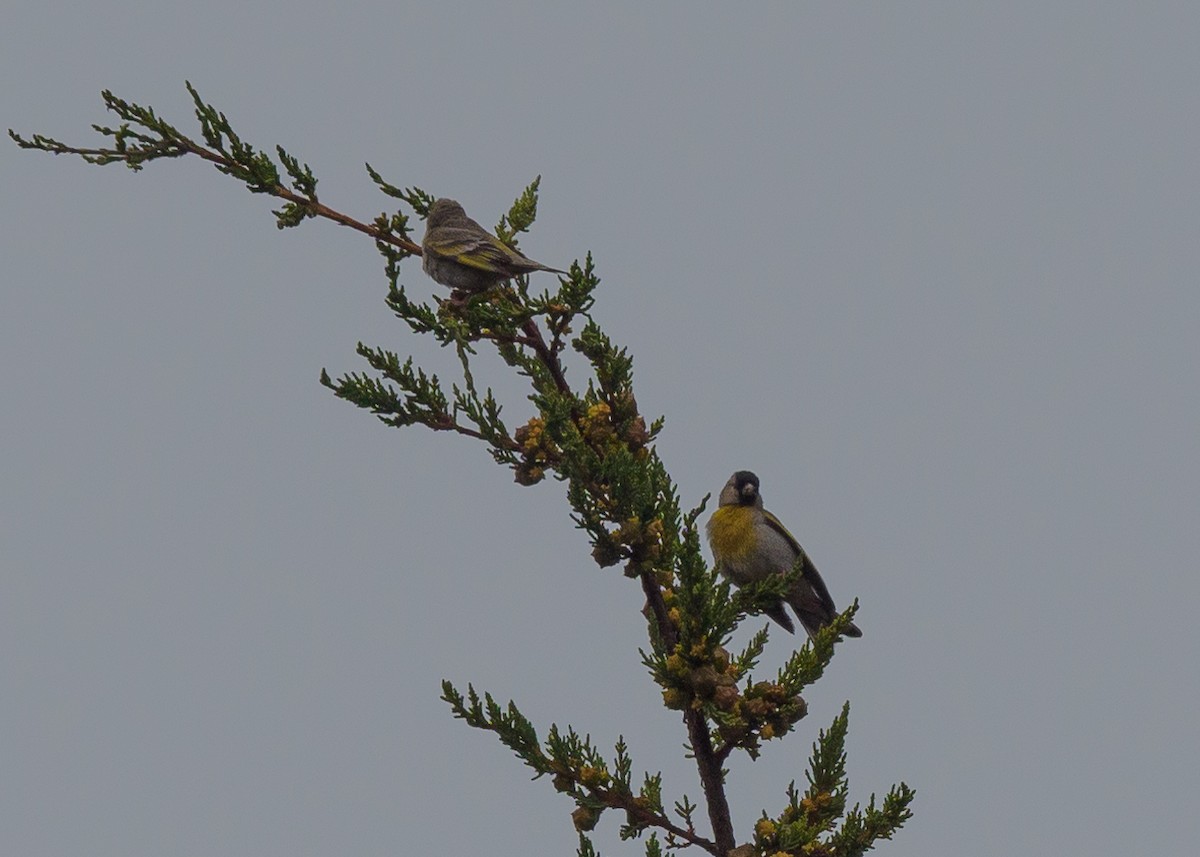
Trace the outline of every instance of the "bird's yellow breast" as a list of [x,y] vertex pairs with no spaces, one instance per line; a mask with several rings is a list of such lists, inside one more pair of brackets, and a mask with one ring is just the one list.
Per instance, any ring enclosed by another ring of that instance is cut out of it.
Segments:
[[717,561],[737,559],[750,553],[755,547],[755,510],[751,507],[735,505],[721,506],[714,512],[707,525],[707,532],[714,557]]

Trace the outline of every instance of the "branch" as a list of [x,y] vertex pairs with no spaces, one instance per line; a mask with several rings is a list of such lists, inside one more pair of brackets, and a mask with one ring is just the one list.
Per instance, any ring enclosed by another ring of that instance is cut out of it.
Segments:
[[[365,234],[378,241],[393,245],[415,256],[423,255],[420,245],[358,220],[327,206],[312,198],[303,196],[277,183],[263,188],[263,192],[285,200],[303,209],[311,216],[322,217]],[[228,171],[237,169],[238,165],[230,158],[217,151],[205,147],[188,138],[180,136],[179,142],[185,152],[195,155]],[[79,150],[63,146],[61,153],[81,154],[104,150]]]
[[696,761],[718,850],[717,854],[724,855],[736,846],[730,811],[724,788],[724,776],[720,762],[713,750],[710,733],[706,719],[700,711],[689,709],[684,716],[694,757]]
[[473,727],[491,731],[539,776],[552,775],[555,788],[575,799],[580,806],[575,815],[575,824],[581,832],[592,829],[604,809],[625,810],[629,827],[636,830],[650,826],[662,829],[677,839],[702,848],[717,857],[725,853],[717,843],[697,834],[691,826],[684,828],[674,823],[662,812],[659,777],[648,777],[640,795],[634,795],[629,780],[629,760],[623,740],[618,742],[615,777],[587,737],[581,737],[570,728],[564,736],[554,725],[543,747],[532,724],[511,701],[503,707],[487,692],[481,697],[470,684],[465,697],[447,681],[443,681],[443,699],[450,705],[454,715]]
[[[279,181],[279,172],[269,157],[247,145],[233,132],[223,114],[202,101],[197,91],[188,84],[207,144],[203,145],[184,135],[156,115],[154,110],[119,98],[106,89],[102,94],[106,106],[126,122],[116,129],[93,125],[96,131],[113,139],[113,148],[74,147],[40,134],[26,140],[9,128],[9,135],[19,147],[79,156],[90,163],[101,165],[120,163],[139,171],[147,161],[191,154],[211,163],[223,172],[245,181],[252,192],[267,194],[287,201],[290,205],[277,214],[279,228],[296,224],[305,217],[321,217],[368,235],[377,241],[394,246],[411,255],[422,255],[420,246],[404,237],[348,216],[319,202],[315,194],[316,181],[306,167],[302,169],[297,161],[280,148],[278,153],[297,190],[290,189]],[[134,131],[130,123],[140,126],[146,131]]]
[[[701,711],[689,707],[684,713],[684,719],[706,802],[708,814],[718,850],[714,853],[724,855],[734,848],[736,843],[731,820],[731,813],[724,787],[724,776],[722,765],[725,757],[714,752],[708,721]],[[678,641],[678,630],[670,619],[664,601],[661,588],[648,570],[640,574],[642,586],[665,648],[669,651],[674,649]]]
[[639,826],[651,826],[659,828],[669,833],[678,839],[699,847],[718,857],[726,854],[719,844],[697,834],[694,830],[682,828],[675,824],[665,815],[646,808],[632,794],[597,788],[586,787],[577,776],[568,775],[575,782],[586,788],[610,807],[627,811],[631,819],[639,822]]
[[559,392],[564,395],[572,395],[569,385],[565,378],[565,373],[561,362],[557,354],[546,343],[540,328],[533,319],[527,319],[522,326],[529,344],[539,359],[550,373]]

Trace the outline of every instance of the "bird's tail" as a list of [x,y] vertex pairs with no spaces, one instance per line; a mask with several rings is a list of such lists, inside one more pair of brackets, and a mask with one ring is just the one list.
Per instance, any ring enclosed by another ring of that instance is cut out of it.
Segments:
[[[792,604],[800,621],[811,639],[819,630],[830,622],[833,617],[828,615],[814,613],[810,610],[802,609]],[[843,632],[844,636],[858,638],[862,636],[862,631],[852,622]]]
[[782,601],[781,601],[764,610],[764,613],[780,625],[791,634],[795,634],[795,628],[790,616],[786,611]]

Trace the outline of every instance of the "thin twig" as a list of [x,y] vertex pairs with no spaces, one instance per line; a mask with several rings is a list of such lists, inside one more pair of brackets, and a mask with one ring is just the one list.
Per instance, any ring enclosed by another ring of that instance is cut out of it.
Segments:
[[[314,214],[359,231],[377,240],[394,245],[413,255],[420,256],[422,251],[419,245],[382,230],[375,226],[357,220],[309,198],[294,192],[282,185],[277,184],[268,190],[273,195],[303,207]],[[199,145],[190,139],[181,137],[181,143],[188,151],[212,163],[227,167],[237,167],[236,163],[228,157]],[[80,153],[80,150],[68,149],[72,153]]]

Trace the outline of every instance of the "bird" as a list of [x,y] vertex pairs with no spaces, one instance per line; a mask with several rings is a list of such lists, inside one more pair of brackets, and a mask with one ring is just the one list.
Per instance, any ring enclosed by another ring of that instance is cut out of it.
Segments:
[[560,274],[568,273],[532,260],[506,245],[468,216],[458,201],[440,197],[429,208],[426,220],[426,230],[422,242],[423,270],[434,280],[453,289],[469,292],[481,292],[496,284],[533,271],[544,271]]
[[[838,611],[823,580],[798,542],[775,516],[764,508],[759,479],[752,471],[734,472],[720,493],[717,508],[706,525],[707,536],[719,571],[737,586],[764,579],[769,575],[789,573],[801,560],[801,575],[784,597],[811,638],[837,615]],[[790,633],[796,633],[793,623],[781,599],[763,612]],[[852,623],[843,633],[849,637],[861,637],[862,631]]]

